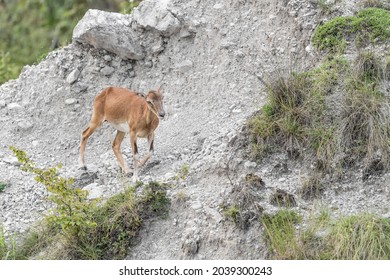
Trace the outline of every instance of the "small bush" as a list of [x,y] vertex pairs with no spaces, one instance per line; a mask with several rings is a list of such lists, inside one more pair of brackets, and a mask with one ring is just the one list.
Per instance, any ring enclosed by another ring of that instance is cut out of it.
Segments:
[[350,167],[364,158],[365,166],[371,166],[373,161],[381,160],[380,165],[386,169],[390,164],[390,144],[388,140],[390,136],[390,104],[388,99],[380,90],[382,85],[388,81],[384,63],[373,53],[368,51],[360,52],[350,67],[345,59],[337,56],[326,58],[322,65],[310,71],[297,74],[292,72],[289,77],[275,75],[266,82],[268,95],[268,101],[259,112],[252,116],[247,123],[250,133],[253,158],[260,159],[267,153],[284,150],[291,159],[299,157],[312,160],[317,170],[323,172],[340,171],[340,167]]
[[374,158],[377,154],[381,155],[386,165],[389,160],[390,147],[388,140],[390,136],[389,126],[390,122],[389,109],[389,103],[379,91],[373,88],[371,84],[364,83],[359,79],[357,80],[353,79],[349,81],[348,91],[346,92],[342,106],[342,117],[340,125],[341,133],[340,146],[344,148],[344,152],[349,156],[354,155],[360,158],[366,157],[368,161]]
[[[372,43],[377,42],[386,42],[390,36],[390,12],[386,10],[378,8],[367,8],[358,12],[356,16],[342,17],[337,17],[317,27],[312,38],[312,42],[315,47],[320,50],[326,50],[331,53],[344,53],[346,46],[346,39],[352,37],[359,38],[360,44],[366,43],[360,41],[364,40]],[[366,37],[369,40],[365,40]]]
[[48,192],[49,193],[48,200],[54,203],[55,207],[47,214],[45,218],[51,226],[58,227],[66,235],[70,236],[83,234],[88,228],[92,228],[96,226],[95,222],[92,219],[92,214],[96,207],[97,200],[88,200],[88,192],[84,190],[72,188],[73,178],[66,179],[57,175],[57,168],[61,168],[61,165],[46,169],[37,168],[33,162],[28,158],[25,152],[14,147],[10,147],[16,157],[21,164],[21,170],[34,174],[36,182],[43,184]]
[[[166,196],[167,186],[154,182],[144,185],[141,194],[137,196],[133,187],[129,187],[125,191],[110,198],[103,204],[99,205],[97,200],[89,200],[87,191],[72,188],[73,179],[67,179],[57,176],[57,168],[39,169],[27,157],[25,152],[12,147],[10,148],[21,163],[21,169],[36,175],[35,180],[44,185],[49,193],[48,199],[53,202],[55,207],[45,216],[45,220],[41,223],[39,228],[34,228],[26,235],[19,250],[22,256],[33,257],[43,251],[42,258],[69,259],[121,259],[125,258],[128,248],[139,230],[143,219],[149,218],[153,216],[164,216],[168,213],[169,200]],[[141,187],[140,182],[137,187]]]
[[363,82],[376,82],[381,80],[385,77],[384,74],[384,68],[380,60],[376,56],[373,52],[369,51],[365,51],[363,52],[359,52],[357,57],[355,60],[352,76],[356,77],[356,80],[360,80]]
[[306,139],[305,130],[310,124],[317,114],[321,106],[321,100],[319,100],[317,95],[312,95],[310,91],[311,81],[308,75],[304,73],[296,73],[292,72],[288,77],[280,73],[274,75],[267,84],[268,102],[262,109],[260,113],[255,115],[249,119],[248,124],[249,129],[252,135],[255,151],[255,157],[262,157],[264,153],[270,150],[269,147],[276,145],[284,147],[287,151],[298,151]]

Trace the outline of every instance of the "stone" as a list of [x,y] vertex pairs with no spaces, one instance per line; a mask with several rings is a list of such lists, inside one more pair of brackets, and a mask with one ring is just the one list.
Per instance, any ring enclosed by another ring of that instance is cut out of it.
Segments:
[[78,101],[74,98],[68,98],[70,99],[66,99],[65,102],[66,105],[71,105],[76,103]]
[[3,157],[3,161],[8,164],[15,166],[19,166],[21,165],[17,158],[13,156],[9,156],[7,157]]
[[168,7],[170,0],[163,1],[155,0],[146,1],[137,9],[133,11],[133,20],[146,30],[153,30],[162,35],[166,36],[170,36],[180,31],[181,27],[181,23],[172,13]]
[[77,42],[91,45],[99,49],[103,49],[116,54],[123,59],[131,59],[138,60],[144,58],[144,52],[139,41],[139,35],[130,27],[131,23],[131,17],[122,14],[106,12],[94,9],[90,9],[79,22],[74,29],[72,37],[73,42]]
[[106,66],[99,71],[106,76],[109,76],[113,74],[115,70],[114,68],[109,66]]
[[83,189],[88,191],[88,199],[94,199],[102,197],[103,193],[102,186],[101,186],[97,183],[92,183],[88,185]]
[[80,71],[78,69],[74,69],[67,77],[66,79],[67,83],[71,84],[75,83],[78,79],[80,74]]
[[18,122],[18,127],[23,130],[28,130],[32,128],[33,126],[33,124],[31,122],[27,121],[22,121]]
[[176,65],[176,69],[181,72],[184,73],[188,72],[193,66],[193,65],[192,61],[188,60],[185,60],[181,62]]
[[256,162],[246,161],[244,164],[244,168],[247,170],[252,170],[256,168],[257,166]]
[[10,110],[19,110],[23,108],[22,106],[17,103],[12,103],[8,104],[7,108]]

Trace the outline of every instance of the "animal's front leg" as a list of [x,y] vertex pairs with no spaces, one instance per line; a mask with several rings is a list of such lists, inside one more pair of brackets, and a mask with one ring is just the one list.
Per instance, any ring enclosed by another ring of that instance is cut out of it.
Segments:
[[152,131],[152,133],[148,135],[148,143],[149,149],[148,153],[145,157],[145,158],[141,160],[140,165],[141,166],[143,166],[150,158],[153,154],[154,152],[154,134]]

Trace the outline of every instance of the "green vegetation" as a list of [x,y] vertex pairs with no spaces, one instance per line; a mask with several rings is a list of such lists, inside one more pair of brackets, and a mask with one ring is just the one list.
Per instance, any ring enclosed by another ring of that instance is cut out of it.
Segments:
[[181,180],[185,180],[187,177],[189,173],[189,166],[186,164],[182,164],[180,168],[177,171],[176,177],[175,175],[176,181],[177,181],[181,179]]
[[389,80],[385,74],[387,66],[371,52],[360,52],[350,67],[344,58],[338,57],[326,58],[323,64],[317,68],[303,73],[291,73],[287,76],[275,74],[265,82],[268,95],[268,101],[259,112],[248,120],[248,127],[251,134],[252,152],[254,158],[260,159],[267,153],[284,149],[291,158],[307,156],[309,150],[317,169],[328,172],[340,166],[349,167],[348,161],[355,163],[364,158],[367,166],[379,153],[380,159],[384,166],[388,166],[390,162],[390,148],[388,140],[390,136],[389,100],[380,90],[380,85]]
[[367,8],[358,12],[356,16],[342,17],[337,17],[317,27],[313,36],[312,41],[313,45],[320,50],[326,50],[331,53],[343,53],[346,48],[346,41],[354,38],[359,46],[369,43],[385,42],[389,40],[390,34],[390,11],[379,8]]
[[60,166],[44,169],[37,168],[31,160],[27,156],[25,152],[14,147],[10,147],[16,157],[21,164],[21,170],[31,173],[35,175],[34,179],[45,186],[49,194],[48,198],[55,206],[46,217],[50,225],[58,228],[66,235],[74,235],[78,236],[96,226],[96,223],[92,220],[92,215],[97,206],[97,200],[88,200],[88,192],[82,189],[72,188],[73,178],[67,179],[57,175],[57,170]]
[[56,48],[70,43],[73,29],[77,23],[89,8],[95,8],[103,10],[129,12],[142,1],[137,0],[130,2],[123,0],[61,0],[57,1],[47,0],[4,0],[0,2],[0,24],[1,28],[0,37],[0,84],[12,78],[16,78],[21,69],[24,65],[36,63],[50,51]]
[[274,215],[265,215],[261,217],[261,222],[264,228],[264,237],[267,245],[272,255],[276,259],[293,259],[300,255],[299,249],[299,243],[296,237],[295,229],[295,225],[302,221],[301,217],[296,213],[292,211],[286,210],[280,210]]
[[229,207],[222,205],[222,212],[224,215],[226,217],[232,221],[236,224],[238,223],[238,219],[240,214],[240,212],[236,204],[231,204],[233,205],[227,206]]
[[280,210],[276,214],[262,217],[261,221],[264,227],[263,237],[267,243],[270,250],[271,257],[277,259],[300,259],[361,260],[390,259],[390,220],[370,214],[364,214],[331,219],[325,210],[311,218],[305,228],[301,228],[300,224],[302,221],[300,216],[296,212],[285,210]]
[[[15,257],[22,259],[32,257],[55,259],[123,259],[134,237],[136,237],[143,219],[149,218],[154,216],[163,217],[167,215],[170,201],[166,196],[166,186],[153,181],[146,185],[139,183],[136,187],[142,187],[142,192],[137,196],[135,192],[135,187],[129,187],[123,192],[113,196],[103,203],[97,200],[88,199],[88,192],[83,190],[72,187],[73,179],[66,179],[57,175],[57,168],[39,169],[26,157],[26,153],[13,147],[10,148],[21,163],[21,169],[35,175],[35,180],[45,186],[49,194],[48,199],[53,203],[53,207],[42,222],[30,231],[21,244],[17,247]],[[38,256],[35,254],[43,254]]]
[[0,260],[11,260],[16,258],[15,239],[11,238],[9,239],[11,239],[8,243],[7,241],[5,233],[3,228],[0,224]]
[[8,185],[8,183],[1,181],[0,182],[0,192],[3,192]]

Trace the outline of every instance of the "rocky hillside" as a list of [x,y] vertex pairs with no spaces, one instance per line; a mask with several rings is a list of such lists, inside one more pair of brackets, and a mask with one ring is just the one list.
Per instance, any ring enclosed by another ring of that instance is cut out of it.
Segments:
[[[275,167],[284,166],[285,158],[274,156],[262,164],[249,161],[244,148],[245,136],[242,129],[248,117],[256,111],[265,100],[264,89],[258,78],[277,69],[305,69],[316,64],[322,58],[320,53],[316,53],[310,42],[313,31],[319,23],[335,15],[351,15],[359,8],[355,0],[337,1],[325,1],[330,10],[325,13],[320,1],[284,0],[190,0],[145,0],[132,14],[126,15],[90,10],[75,28],[71,45],[50,53],[39,65],[26,66],[17,80],[7,82],[0,87],[0,180],[8,185],[0,195],[0,221],[8,231],[23,232],[37,220],[48,207],[44,187],[36,183],[30,174],[23,173],[8,148],[12,145],[24,150],[37,165],[47,167],[59,162],[63,164],[62,175],[72,177],[88,190],[92,197],[107,197],[121,191],[131,180],[121,174],[111,148],[110,136],[115,131],[106,124],[90,138],[86,151],[87,175],[78,169],[78,148],[81,132],[91,117],[93,97],[108,85],[120,86],[143,92],[163,86],[167,116],[157,129],[155,143],[155,154],[139,176],[142,180],[174,181],[174,186],[169,193],[172,201],[169,218],[145,224],[128,258],[133,259],[242,259],[266,258],[267,251],[264,243],[260,242],[260,225],[254,224],[245,230],[237,228],[223,216],[220,207],[222,202],[228,200],[233,187],[248,173],[256,173],[266,182],[260,196],[266,201],[276,187],[294,194],[302,172],[296,163],[289,163],[284,170],[277,171]],[[369,188],[364,187],[359,178],[330,188],[324,196],[324,203],[344,213],[358,212],[372,209],[382,214],[389,214],[381,202],[388,199],[388,177],[384,176]],[[130,167],[132,162],[128,136],[123,142],[122,151]],[[183,167],[188,168],[186,179],[173,180]],[[313,205],[298,200],[297,209],[304,212]],[[140,154],[146,152],[146,141],[140,139]],[[273,211],[273,206],[266,202],[261,206],[267,211]]]

